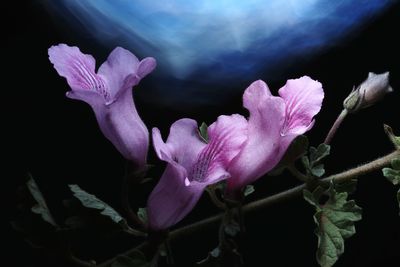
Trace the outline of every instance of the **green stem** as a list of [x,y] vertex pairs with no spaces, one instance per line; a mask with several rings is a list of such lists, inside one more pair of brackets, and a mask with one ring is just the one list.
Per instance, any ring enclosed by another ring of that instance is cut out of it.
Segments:
[[216,189],[212,187],[208,187],[207,189],[206,187],[206,192],[207,192],[211,200],[216,207],[222,210],[224,210],[226,209],[226,205],[220,200],[216,194],[215,190]]
[[68,257],[69,262],[73,264],[74,266],[85,267],[93,267],[97,266],[95,262],[90,261],[86,261],[82,260],[71,254]]
[[346,109],[343,109],[332,126],[325,139],[324,143],[328,145],[330,143],[334,136],[336,132],[346,117],[348,113]]
[[[131,162],[127,161],[126,163],[125,172],[122,182],[121,195],[121,203],[124,210],[127,216],[131,222],[132,222],[141,229],[146,229],[146,227],[136,214],[131,208],[129,195],[131,186],[132,186],[132,180],[130,166]],[[134,174],[139,175],[144,175],[144,172],[140,172],[138,171]],[[139,233],[138,237],[139,236],[143,236],[143,233]],[[140,180],[141,177],[133,177]]]
[[[366,174],[380,169],[391,164],[391,160],[400,155],[400,150],[393,151],[394,152],[365,164],[359,166],[352,169],[329,176],[319,181],[324,183],[328,183],[332,180],[339,181],[341,182],[356,178]],[[267,207],[276,203],[282,202],[302,195],[303,190],[306,189],[306,183],[265,198],[243,205],[242,209],[243,213],[249,213]],[[199,230],[212,225],[219,221],[223,218],[224,214],[218,214],[175,230],[171,231],[169,237],[172,240],[178,239],[184,235],[188,235]],[[98,267],[106,267],[110,266],[114,259],[112,259],[102,264],[98,265]],[[138,249],[138,247],[133,248],[123,254],[129,255],[131,251]]]
[[309,177],[300,172],[294,165],[289,165],[287,169],[289,170],[291,174],[297,178],[299,180],[303,182],[307,182],[309,179]]

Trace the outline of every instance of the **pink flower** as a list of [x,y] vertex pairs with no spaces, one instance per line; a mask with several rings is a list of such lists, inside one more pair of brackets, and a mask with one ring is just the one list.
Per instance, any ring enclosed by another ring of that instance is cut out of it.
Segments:
[[71,47],[65,44],[61,44],[50,47],[48,51],[50,61],[52,62],[59,75],[66,78],[68,83],[72,90],[66,93],[67,97],[84,101],[88,103],[93,109],[100,128],[103,133],[114,145],[121,154],[126,158],[134,162],[139,167],[145,167],[149,142],[148,137],[148,130],[138,114],[133,101],[131,88],[139,83],[139,81],[153,70],[156,65],[155,59],[149,57],[139,61],[132,53],[120,47],[115,48],[111,53],[106,61],[99,68],[97,73],[95,73],[95,60],[91,55],[83,54],[78,47]]
[[216,122],[208,127],[208,132],[209,140],[208,144],[204,143],[200,138],[198,131],[198,125],[194,120],[188,119],[181,119],[172,124],[167,141],[164,143],[161,138],[160,132],[157,128],[153,128],[153,141],[156,153],[160,159],[168,163],[166,169],[159,182],[150,195],[148,200],[147,209],[150,229],[155,231],[165,229],[173,225],[179,221],[190,212],[201,196],[206,186],[230,177],[230,175],[226,170],[227,167],[240,150],[247,137],[247,122],[245,118],[240,115],[232,115],[230,116],[219,116]]
[[281,159],[290,144],[297,136],[302,134],[311,129],[314,123],[313,117],[320,111],[324,94],[321,83],[317,82],[306,76],[297,79],[289,80],[279,91],[279,97],[273,96],[265,83],[260,80],[253,82],[245,91],[243,97],[243,106],[249,110],[250,114],[248,122],[248,138],[239,154],[232,161],[228,169],[231,176],[227,181],[227,194],[234,197],[238,191],[248,184],[253,182],[272,169]]

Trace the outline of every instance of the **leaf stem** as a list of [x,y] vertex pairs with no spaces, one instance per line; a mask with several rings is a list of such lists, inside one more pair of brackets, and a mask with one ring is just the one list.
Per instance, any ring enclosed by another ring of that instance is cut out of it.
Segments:
[[215,188],[209,186],[209,187],[206,188],[206,192],[207,192],[211,200],[216,207],[222,210],[225,210],[226,208],[226,207],[225,203],[220,200],[216,194],[215,189]]
[[330,143],[338,129],[346,117],[348,113],[349,112],[345,109],[343,109],[332,126],[327,135],[324,141],[324,143],[328,145]]
[[309,179],[310,178],[306,175],[305,175],[298,170],[294,165],[291,165],[287,167],[287,168],[291,174],[297,178],[299,180],[303,182],[307,182]]
[[[400,155],[400,149],[370,162],[348,170],[332,175],[320,180],[323,184],[328,183],[332,180],[341,182],[356,178],[366,174],[380,169],[391,164],[391,160]],[[277,203],[286,201],[295,197],[301,196],[303,191],[307,187],[306,183],[292,188],[265,198],[243,205],[242,210],[243,213],[250,213]],[[175,240],[185,235],[188,235],[199,230],[212,225],[219,221],[223,218],[224,214],[218,214],[170,232],[169,237],[171,240]],[[113,259],[101,264],[97,267],[106,267],[111,266]],[[124,253],[125,254],[129,255],[131,251],[139,249],[136,247]]]
[[[124,210],[128,217],[135,225],[140,227],[140,229],[146,229],[145,225],[144,224],[132,209],[131,207],[129,198],[130,188],[132,184],[132,177],[130,171],[130,164],[131,164],[128,160],[126,163],[125,174],[122,181],[121,196],[121,203]],[[140,172],[135,172],[136,175],[142,173]],[[133,177],[136,178],[138,177]]]

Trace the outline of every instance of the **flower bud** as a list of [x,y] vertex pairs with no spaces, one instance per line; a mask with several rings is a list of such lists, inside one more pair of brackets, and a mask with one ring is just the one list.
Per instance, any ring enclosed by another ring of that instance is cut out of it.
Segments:
[[370,106],[374,104],[378,101],[382,99],[386,94],[393,91],[392,87],[389,84],[389,71],[381,74],[377,74],[370,72],[366,80],[361,83],[358,87],[353,89],[349,96],[344,100],[343,105],[346,110],[350,113],[354,113],[362,109]]

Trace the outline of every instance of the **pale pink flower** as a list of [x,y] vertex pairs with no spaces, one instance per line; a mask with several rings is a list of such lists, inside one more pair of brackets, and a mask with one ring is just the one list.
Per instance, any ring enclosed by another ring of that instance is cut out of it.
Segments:
[[152,71],[156,65],[155,59],[149,57],[139,61],[136,56],[127,50],[120,47],[115,48],[110,54],[108,58],[99,68],[97,74],[95,71],[95,59],[90,55],[82,53],[78,47],[71,47],[65,44],[61,44],[50,47],[48,51],[50,61],[52,62],[59,75],[66,78],[68,83],[72,90],[67,93],[67,97],[80,100],[88,103],[93,109],[100,128],[103,133],[114,145],[121,154],[126,158],[134,162],[137,166],[141,168],[145,166],[149,142],[148,131],[145,125],[139,116],[135,107],[132,96],[132,87],[138,84],[140,80]]

